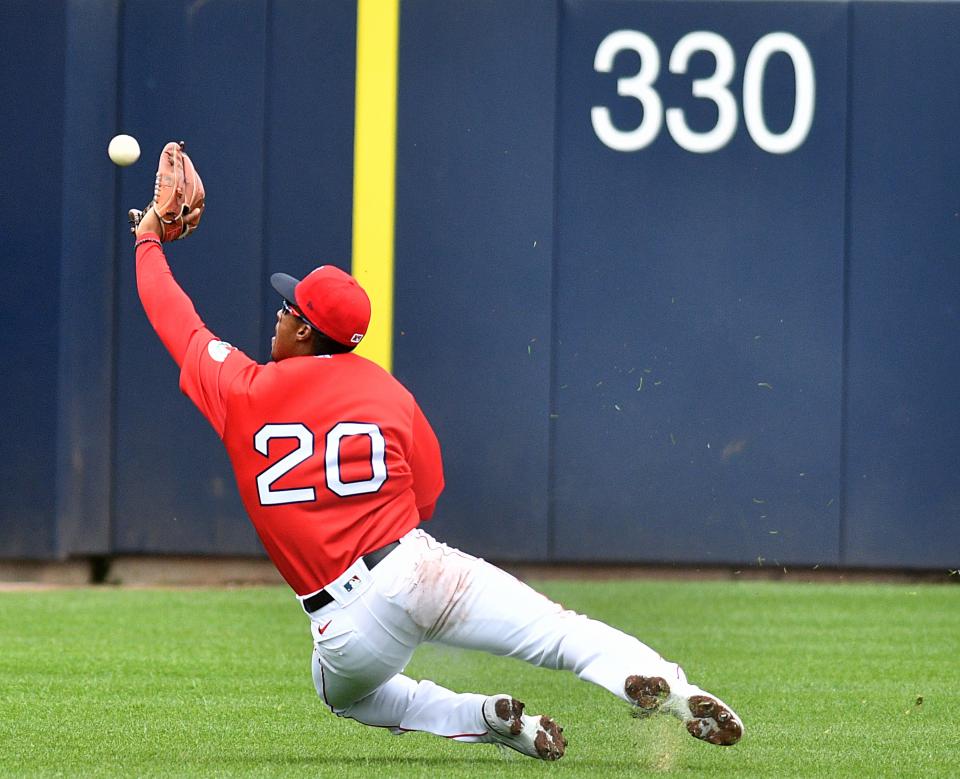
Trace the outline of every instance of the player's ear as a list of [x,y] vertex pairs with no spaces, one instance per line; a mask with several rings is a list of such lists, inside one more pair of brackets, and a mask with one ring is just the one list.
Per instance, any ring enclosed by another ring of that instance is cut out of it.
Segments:
[[312,339],[312,328],[305,323],[301,322],[299,325],[295,335],[298,341],[307,341]]

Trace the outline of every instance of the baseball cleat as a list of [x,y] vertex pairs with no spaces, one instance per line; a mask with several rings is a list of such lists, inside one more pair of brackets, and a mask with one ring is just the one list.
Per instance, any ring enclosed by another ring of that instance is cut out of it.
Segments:
[[648,715],[657,711],[670,695],[670,687],[662,677],[649,677],[634,675],[627,678],[625,684],[625,692],[630,699],[642,714]]
[[482,708],[482,715],[497,743],[502,744],[530,757],[550,761],[559,760],[564,754],[567,740],[562,736],[563,730],[550,716],[523,715],[525,704],[504,693],[486,698]]
[[728,746],[737,743],[743,734],[743,724],[733,710],[719,699],[695,687],[695,694],[687,695],[685,699],[681,699],[681,716],[689,733],[694,737],[715,745]]
[[683,721],[687,730],[693,737],[715,745],[729,746],[738,742],[743,734],[743,723],[732,709],[718,698],[696,687],[687,687],[683,694],[671,692],[668,683],[660,677],[629,676],[625,683],[625,693],[644,715],[659,711],[669,713]]

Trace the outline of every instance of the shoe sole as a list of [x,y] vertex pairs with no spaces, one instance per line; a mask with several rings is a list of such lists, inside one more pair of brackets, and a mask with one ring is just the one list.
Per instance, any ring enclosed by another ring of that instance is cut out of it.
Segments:
[[[568,740],[562,735],[563,729],[550,717],[542,715],[536,725],[536,733],[533,739],[533,746],[537,758],[547,761],[559,760],[564,755]],[[505,697],[496,701],[494,708],[497,718],[508,728],[511,740],[519,738],[524,730],[524,703],[511,697]],[[504,743],[522,753],[528,754],[507,739]],[[527,717],[528,723],[531,717]]]
[[497,717],[508,726],[512,736],[518,736],[522,730],[522,717],[525,704],[522,702],[512,698],[501,698],[496,701],[494,709]]
[[567,740],[562,734],[562,728],[550,717],[544,715],[540,717],[536,736],[534,740],[534,746],[539,758],[548,761],[555,761],[563,757],[567,744]]
[[627,678],[625,684],[625,692],[634,704],[645,714],[651,714],[657,711],[670,695],[670,689],[665,679],[658,677],[649,677],[634,675]]
[[[743,733],[742,723],[732,709],[718,699],[701,691],[688,697],[672,696],[669,685],[662,677],[629,676],[625,683],[625,693],[643,714],[649,715],[661,710],[668,710],[683,720],[687,730],[693,737],[718,746],[731,746],[739,741]],[[676,700],[668,702],[671,697]]]
[[743,735],[743,727],[736,714],[719,699],[703,694],[691,695],[687,700],[687,706],[693,718],[684,723],[688,731],[694,737],[712,744],[722,746],[730,746],[736,744]]

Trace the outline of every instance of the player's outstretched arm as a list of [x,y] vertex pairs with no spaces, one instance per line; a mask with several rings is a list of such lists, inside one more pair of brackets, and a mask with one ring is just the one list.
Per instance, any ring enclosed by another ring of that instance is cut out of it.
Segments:
[[205,195],[202,183],[190,159],[183,151],[183,144],[168,143],[162,152],[157,173],[153,199],[142,211],[134,209],[127,214],[135,237],[137,290],[148,319],[180,370],[180,388],[194,403],[220,436],[224,433],[227,410],[227,391],[243,373],[251,380],[257,364],[241,351],[220,340],[204,326],[189,297],[172,276],[164,251],[164,243],[190,235],[198,226],[203,212]]
[[169,267],[158,235],[146,229],[138,235],[136,246],[136,273],[138,293],[148,319],[177,365],[181,367],[191,339],[204,326],[189,297],[174,279]]
[[131,229],[136,237],[137,286],[141,301],[150,322],[177,364],[181,367],[191,338],[203,325],[189,298],[173,278],[163,251],[162,243],[186,237],[198,227],[204,209],[205,195],[203,184],[191,160],[185,152],[183,142],[166,144],[159,158],[152,199],[143,210],[131,209],[128,213]]

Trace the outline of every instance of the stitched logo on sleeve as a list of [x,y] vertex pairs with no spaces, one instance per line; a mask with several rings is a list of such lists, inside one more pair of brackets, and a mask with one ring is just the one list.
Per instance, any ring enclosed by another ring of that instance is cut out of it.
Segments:
[[224,341],[213,340],[208,343],[207,350],[209,355],[214,361],[223,363],[234,347],[232,345]]

